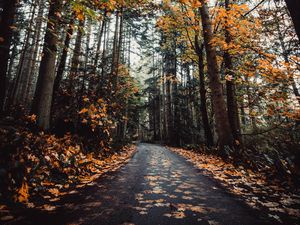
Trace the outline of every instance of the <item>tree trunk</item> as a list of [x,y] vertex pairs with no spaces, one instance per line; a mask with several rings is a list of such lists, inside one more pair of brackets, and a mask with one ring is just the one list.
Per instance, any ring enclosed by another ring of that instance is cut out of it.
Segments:
[[68,30],[67,28],[67,33],[65,38],[63,50],[61,58],[58,66],[57,75],[56,74],[53,90],[53,98],[55,99],[58,93],[61,80],[62,80],[64,71],[65,70],[66,62],[69,50],[70,44],[71,39],[74,31],[74,16],[76,15],[72,15],[72,17],[69,23]]
[[116,60],[115,65],[116,65],[115,69],[116,83],[116,88],[118,84],[118,77],[120,58],[121,53],[122,49],[122,44],[123,44],[122,40],[123,34],[123,27],[124,23],[123,25],[124,18],[123,13],[123,9],[121,9],[120,16],[119,32],[118,43],[116,53]]
[[[173,83],[173,97],[174,101],[173,114],[173,120],[172,137],[172,144],[176,145],[174,146],[178,146],[180,145],[179,130],[180,119],[179,116],[179,105],[178,88],[177,81],[175,80]],[[174,77],[176,79],[176,74],[175,72]]]
[[30,100],[29,95],[30,91],[31,93],[33,79],[35,76],[36,63],[38,55],[39,49],[42,23],[42,19],[44,11],[44,0],[40,0],[39,3],[39,8],[36,20],[36,22],[33,36],[32,45],[30,52],[30,57],[29,62],[28,69],[26,72],[26,82],[22,99],[21,101],[23,101],[25,105],[28,105],[30,109],[31,98]]
[[172,134],[172,116],[172,112],[171,93],[171,81],[172,75],[170,69],[170,60],[168,55],[166,58],[166,59],[168,62],[169,63],[165,66],[167,67],[166,72],[166,104],[166,122],[167,128],[166,132],[167,136],[167,143],[171,144]]
[[172,137],[171,135],[172,144],[176,146],[179,146],[179,141],[178,126],[180,122],[178,113],[179,111],[178,104],[179,106],[177,79],[177,75],[176,77],[177,72],[177,68],[176,45],[176,35],[174,34],[172,42],[173,42],[172,51],[171,63],[172,81],[172,95],[173,99],[172,116]]
[[105,10],[99,33],[97,47],[95,58],[94,65],[94,69],[93,73],[96,74],[98,65],[98,63],[100,55],[100,50],[102,42],[102,38],[104,33],[104,30],[106,26],[106,12]]
[[55,77],[55,64],[57,52],[58,35],[58,31],[60,20],[60,13],[62,4],[62,0],[51,0],[48,18],[47,28],[45,36],[45,41],[43,49],[43,54],[40,66],[38,79],[32,109],[33,113],[37,115],[37,123],[40,128],[47,131],[50,127],[50,115],[52,99],[54,81]]
[[202,20],[203,33],[206,52],[208,70],[209,78],[209,83],[211,90],[213,107],[214,109],[214,114],[216,129],[218,136],[218,143],[220,148],[224,150],[224,146],[233,146],[233,139],[228,118],[226,109],[226,105],[223,96],[222,86],[218,72],[218,66],[217,61],[216,52],[215,48],[211,44],[213,37],[211,21],[209,15],[208,8],[205,0],[201,0],[202,5],[200,8],[200,12]]
[[97,89],[98,94],[100,97],[103,91],[103,85],[105,70],[106,72],[105,68],[107,60],[106,54],[107,44],[109,41],[109,34],[110,20],[108,19],[104,26],[103,43],[103,47],[101,59],[101,73],[98,84]]
[[241,113],[241,121],[243,126],[246,126],[246,116],[244,102],[244,96],[243,94],[241,101],[240,109]]
[[80,20],[79,22],[77,34],[75,42],[75,47],[72,58],[71,63],[71,70],[69,80],[69,91],[71,92],[73,88],[74,85],[73,80],[76,76],[78,68],[80,62],[79,60],[81,52],[81,47],[83,34],[84,20]]
[[23,101],[24,101],[26,105],[30,106],[32,100],[32,96],[34,91],[34,81],[36,77],[37,62],[39,57],[40,47],[40,42],[41,42],[40,38],[42,33],[43,20],[44,10],[44,6],[45,0],[41,0],[39,3],[39,9],[38,14],[36,20],[35,29],[32,42],[34,46],[32,48],[29,66],[28,65],[29,68],[27,72],[28,74],[27,78],[28,78],[26,85],[26,92],[24,93],[24,97]]
[[290,15],[292,19],[296,33],[298,37],[299,42],[300,40],[300,7],[300,1],[298,0],[285,0],[287,7],[290,13]]
[[0,113],[2,114],[6,92],[6,75],[8,66],[10,49],[13,32],[12,31],[12,26],[14,22],[14,18],[16,9],[17,0],[5,0],[3,4],[1,16],[0,21]]
[[[235,84],[233,80],[234,80],[235,75],[233,71],[233,67],[232,58],[228,50],[225,50],[223,58],[224,58],[225,70],[225,75],[229,75],[231,80],[227,79],[226,82],[227,104],[228,116],[230,125],[232,132],[233,137],[236,141],[234,143],[236,147],[240,147],[242,143],[242,141],[240,129],[240,120],[238,112],[238,106],[236,96],[236,89]],[[228,46],[231,44],[232,40],[231,34],[230,34],[228,26],[227,21],[225,21],[225,39],[226,43]],[[225,8],[227,12],[227,14],[230,9],[229,6],[229,0],[225,0]]]
[[166,87],[166,79],[167,77],[165,73],[165,67],[163,64],[162,73],[162,84],[163,82],[162,89],[162,97],[163,115],[163,135],[162,135],[164,140],[166,140],[168,137],[168,124],[167,107],[167,99],[166,92],[167,94]]
[[29,74],[28,72],[30,64],[30,58],[32,55],[32,49],[30,41],[33,37],[32,33],[34,22],[35,15],[38,4],[37,0],[33,3],[32,9],[31,16],[25,39],[24,45],[22,49],[21,56],[19,62],[17,73],[14,85],[12,96],[12,104],[20,104],[24,103],[23,98],[25,92],[26,94],[26,85]]
[[[276,12],[275,19],[276,28],[278,33],[278,37],[282,51],[282,55],[286,63],[288,63],[290,62],[289,57],[289,51],[287,51],[284,39],[283,33],[280,29],[279,19],[277,14]],[[286,85],[286,89],[291,83],[294,94],[298,101],[298,102],[300,106],[300,94],[295,81],[294,78],[293,74],[291,74],[291,75],[288,79],[288,84]],[[279,10],[278,7],[277,10]]]
[[112,59],[111,70],[112,88],[113,91],[115,92],[117,88],[117,77],[116,73],[117,69],[117,55],[118,47],[119,25],[119,12],[116,12],[116,18],[114,34],[113,45]]
[[204,72],[203,53],[203,44],[200,48],[198,41],[198,37],[196,34],[195,39],[195,44],[196,52],[198,56],[199,77],[200,97],[200,107],[202,120],[204,131],[205,136],[206,144],[209,147],[213,146],[213,137],[210,126],[209,121],[207,110],[206,99],[206,92],[204,78]]

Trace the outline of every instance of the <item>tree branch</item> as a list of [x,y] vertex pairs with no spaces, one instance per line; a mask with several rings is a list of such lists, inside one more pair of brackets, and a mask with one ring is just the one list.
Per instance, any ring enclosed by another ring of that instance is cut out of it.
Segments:
[[267,0],[261,0],[258,4],[249,11],[242,16],[245,17],[251,13],[252,12],[263,3]]

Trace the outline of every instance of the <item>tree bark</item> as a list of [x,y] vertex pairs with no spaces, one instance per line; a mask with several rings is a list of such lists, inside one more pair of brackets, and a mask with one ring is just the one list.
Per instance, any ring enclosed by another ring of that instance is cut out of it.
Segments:
[[119,21],[120,17],[119,12],[116,12],[116,18],[114,34],[112,56],[111,73],[112,84],[112,88],[113,92],[115,92],[117,88],[117,69],[118,71],[117,64],[117,56],[119,35]]
[[72,58],[71,63],[71,68],[69,84],[69,91],[72,91],[74,85],[73,81],[76,76],[78,68],[80,63],[79,58],[80,58],[82,41],[83,35],[83,29],[85,21],[84,20],[80,20],[79,22],[77,34],[75,42],[75,47]]
[[23,95],[22,96],[21,101],[30,108],[30,105],[31,101],[28,97],[28,96],[31,91],[32,85],[31,86],[32,81],[35,76],[35,72],[36,64],[39,48],[39,44],[40,40],[42,23],[42,19],[44,11],[44,0],[38,0],[38,5],[39,7],[37,15],[36,20],[34,31],[32,39],[32,47],[30,48],[28,68],[25,73],[26,73],[26,79],[24,87]]
[[61,58],[59,64],[56,77],[55,76],[55,80],[53,90],[53,98],[55,99],[59,90],[61,79],[62,81],[64,70],[65,70],[66,62],[69,50],[71,38],[72,38],[74,30],[74,16],[76,15],[72,15],[72,17],[69,23],[68,30],[67,28],[67,33],[65,38],[63,50]]
[[48,18],[47,28],[45,36],[45,41],[43,49],[43,54],[40,66],[38,80],[33,103],[32,112],[37,115],[37,123],[40,128],[47,131],[50,127],[50,115],[55,75],[55,64],[57,52],[58,35],[58,31],[60,19],[60,15],[62,4],[62,0],[51,0]]
[[287,7],[290,13],[290,15],[292,19],[296,33],[298,37],[299,42],[300,40],[300,7],[300,1],[298,0],[285,0]]
[[31,59],[28,72],[29,76],[27,82],[27,87],[26,92],[24,95],[24,102],[30,105],[31,103],[34,90],[34,81],[36,77],[37,62],[39,57],[39,53],[41,48],[40,39],[42,32],[43,21],[44,9],[43,5],[45,2],[45,0],[41,0],[40,3],[40,7],[38,13],[37,21],[35,27],[35,31],[33,40],[34,46],[32,52]]
[[226,105],[223,96],[222,84],[221,84],[219,75],[218,70],[218,66],[217,61],[216,52],[215,48],[211,44],[213,37],[212,27],[207,5],[205,0],[201,0],[202,5],[200,8],[200,12],[202,20],[202,24],[204,40],[204,43],[206,51],[207,63],[209,78],[209,83],[212,94],[212,101],[214,110],[214,114],[216,129],[218,136],[218,143],[221,150],[226,146],[233,146],[233,139],[226,109]]
[[103,37],[104,35],[103,44],[103,49],[101,59],[101,73],[97,89],[99,95],[101,95],[103,90],[103,86],[102,85],[104,80],[105,70],[106,72],[105,68],[107,60],[106,53],[108,45],[107,44],[109,41],[109,35],[110,21],[109,18],[105,24],[104,28],[104,32]]
[[123,39],[122,40],[123,34],[123,25],[124,27],[123,21],[124,23],[123,9],[121,9],[120,13],[120,17],[119,32],[118,43],[116,53],[116,63],[115,61],[116,66],[115,70],[116,82],[116,88],[118,84],[118,79],[119,73],[118,75],[119,69],[120,57],[122,49]]
[[204,72],[203,53],[203,46],[199,47],[198,35],[196,35],[195,38],[195,44],[196,52],[198,56],[199,79],[200,95],[200,107],[202,120],[204,131],[205,136],[206,144],[209,147],[213,146],[213,137],[210,126],[209,121],[207,110],[206,101],[206,92],[204,78]]
[[178,130],[180,121],[179,118],[179,107],[178,109],[179,103],[178,94],[177,75],[176,77],[177,71],[177,66],[176,47],[177,49],[176,42],[176,36],[175,33],[172,41],[173,43],[172,49],[172,53],[173,53],[171,58],[172,72],[172,95],[173,99],[172,116],[172,144],[176,145],[174,146],[179,146],[179,135]]
[[100,50],[102,42],[102,38],[104,33],[104,30],[106,26],[106,12],[105,10],[99,33],[97,47],[95,58],[94,65],[94,69],[93,73],[96,74],[98,65],[98,63],[100,56]]
[[[232,132],[233,137],[235,140],[234,144],[238,147],[242,145],[242,140],[240,128],[240,120],[238,110],[238,106],[236,96],[236,89],[235,85],[234,80],[235,75],[233,71],[233,65],[232,58],[228,50],[225,50],[223,58],[224,58],[225,70],[225,75],[229,75],[231,80],[227,79],[226,82],[227,104],[228,116],[230,125]],[[228,47],[232,41],[232,39],[227,22],[226,20],[225,23],[225,41],[227,45]],[[225,0],[225,8],[227,12],[227,14],[230,9],[229,2],[229,0]]]
[[171,82],[172,74],[170,62],[170,57],[168,53],[167,54],[165,58],[165,59],[167,63],[166,68],[166,87],[165,85],[166,91],[166,103],[165,101],[166,107],[166,129],[167,127],[166,133],[167,137],[167,141],[169,144],[171,143],[172,135],[172,113],[171,93]]

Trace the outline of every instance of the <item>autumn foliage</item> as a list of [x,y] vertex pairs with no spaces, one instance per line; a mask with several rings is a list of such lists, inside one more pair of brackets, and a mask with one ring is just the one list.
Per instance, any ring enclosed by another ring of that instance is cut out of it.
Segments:
[[[110,152],[110,154],[106,150],[92,152],[87,149],[88,145],[83,142],[84,139],[76,135],[67,134],[60,138],[53,135],[40,132],[36,133],[29,130],[19,130],[19,133],[14,137],[19,139],[13,154],[4,153],[11,147],[10,139],[6,139],[8,130],[1,129],[1,137],[4,141],[1,145],[2,153],[1,162],[1,166],[4,173],[1,176],[1,196],[7,198],[12,197],[14,201],[28,204],[32,207],[31,199],[36,195],[47,198],[56,198],[67,193],[76,187],[81,187],[95,180],[102,174],[110,170],[115,170],[127,160],[134,151],[134,147],[127,146],[118,152]],[[99,149],[105,148],[100,145]],[[30,124],[35,121],[29,121]],[[31,120],[32,116],[27,119]]]

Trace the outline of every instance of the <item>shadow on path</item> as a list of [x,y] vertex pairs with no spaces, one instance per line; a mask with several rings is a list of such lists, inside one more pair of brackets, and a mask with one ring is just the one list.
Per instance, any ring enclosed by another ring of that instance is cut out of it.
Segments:
[[98,181],[76,193],[65,196],[59,201],[55,203],[56,208],[52,211],[41,211],[33,209],[28,209],[17,216],[18,220],[8,224],[37,225],[80,224],[114,225],[123,224],[147,225],[158,224],[164,225],[168,224],[209,225],[252,225],[277,224],[261,213],[252,209],[219,186],[217,182],[201,174],[201,172],[181,157],[159,145],[145,144],[138,144],[138,151],[130,161],[118,171],[101,177]]

